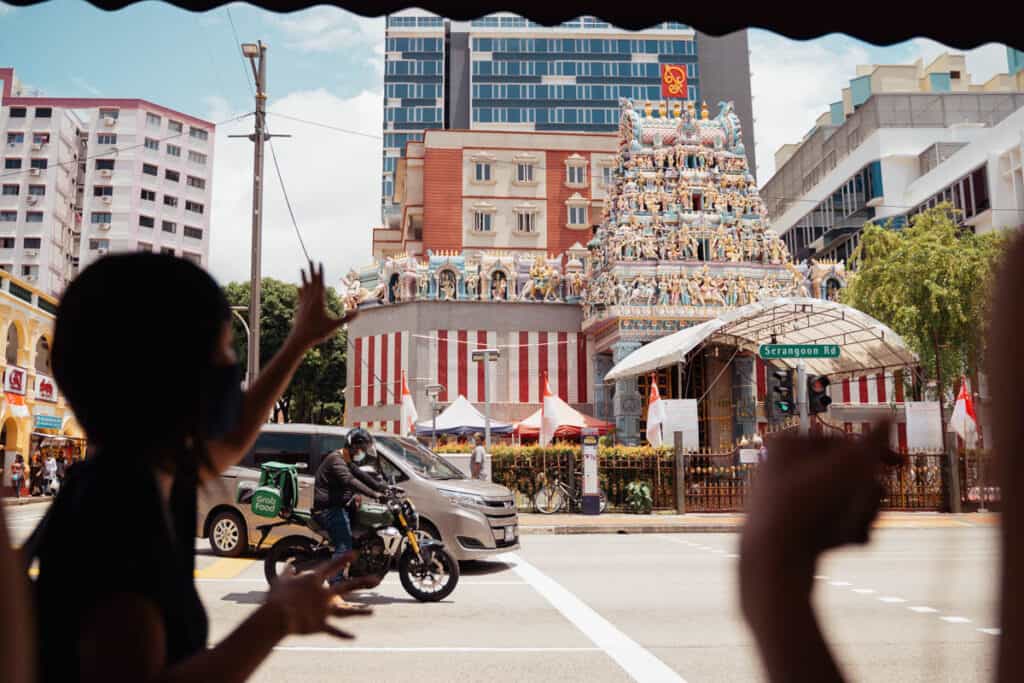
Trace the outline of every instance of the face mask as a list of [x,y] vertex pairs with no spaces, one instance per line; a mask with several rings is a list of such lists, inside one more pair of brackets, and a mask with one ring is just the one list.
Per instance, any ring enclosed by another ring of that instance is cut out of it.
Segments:
[[354,462],[359,463],[363,462],[366,458],[366,452],[359,450],[361,451],[356,451],[353,455]]
[[242,404],[241,370],[238,364],[223,366],[215,366],[207,370],[204,380],[205,394],[203,398],[204,412],[202,416],[203,435],[207,440],[220,438],[233,429],[240,420]]

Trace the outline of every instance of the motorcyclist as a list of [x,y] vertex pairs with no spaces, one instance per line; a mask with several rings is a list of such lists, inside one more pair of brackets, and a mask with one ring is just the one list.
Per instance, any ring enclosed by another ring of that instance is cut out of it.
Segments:
[[[381,500],[386,490],[384,483],[360,470],[360,466],[368,461],[375,454],[373,438],[365,429],[357,428],[347,433],[347,445],[325,457],[316,474],[312,515],[317,524],[327,531],[334,549],[332,557],[337,558],[349,551],[353,545],[349,507],[356,496],[364,496],[377,500]],[[360,608],[354,603],[347,603],[338,599],[339,607]],[[344,576],[340,573],[328,582],[333,584],[343,580]]]

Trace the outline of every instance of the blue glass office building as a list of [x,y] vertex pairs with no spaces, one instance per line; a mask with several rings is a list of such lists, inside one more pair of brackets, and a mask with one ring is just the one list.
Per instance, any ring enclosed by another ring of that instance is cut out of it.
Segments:
[[577,132],[605,132],[618,130],[619,98],[660,100],[660,64],[686,64],[690,99],[707,101],[713,112],[719,100],[733,100],[743,126],[751,168],[755,168],[747,39],[745,31],[714,39],[679,23],[665,23],[645,31],[627,32],[588,16],[548,28],[511,14],[496,14],[468,22],[451,22],[416,9],[388,17],[387,28],[382,203],[386,220],[393,193],[393,171],[408,141],[422,139],[422,131],[433,128]]

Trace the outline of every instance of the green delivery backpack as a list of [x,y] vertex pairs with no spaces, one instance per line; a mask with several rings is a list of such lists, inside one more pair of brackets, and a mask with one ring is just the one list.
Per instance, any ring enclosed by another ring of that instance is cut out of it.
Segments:
[[272,518],[279,516],[282,511],[295,509],[298,502],[299,488],[297,469],[295,465],[270,461],[262,464],[260,478],[256,487],[246,486],[244,481],[239,484],[238,503],[248,502],[254,515]]

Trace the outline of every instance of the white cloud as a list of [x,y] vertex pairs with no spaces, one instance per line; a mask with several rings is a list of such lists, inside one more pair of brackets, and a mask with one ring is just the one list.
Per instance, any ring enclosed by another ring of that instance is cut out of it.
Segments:
[[993,75],[1007,72],[1008,68],[1007,50],[1005,45],[989,43],[965,52],[954,48],[950,48],[930,39],[920,38],[911,41],[912,48],[923,60],[925,66],[941,53],[950,52],[965,55],[967,71],[971,74],[973,84],[981,84],[990,79]]
[[[269,104],[268,124],[274,133],[288,133],[294,137],[277,139],[274,144],[296,219],[310,254],[316,260],[323,261],[329,284],[335,284],[350,267],[364,265],[371,260],[371,231],[380,221],[381,141],[320,128],[273,116],[277,113],[353,130],[374,131],[382,130],[382,106],[379,94],[365,92],[344,100],[322,89],[292,93]],[[210,270],[221,283],[249,279],[253,149],[249,140],[226,137],[230,134],[251,134],[253,122],[251,117],[218,128],[215,151],[210,264]],[[263,240],[263,275],[297,283],[304,259],[282,195],[268,146],[265,164]],[[206,98],[212,121],[230,117],[227,101],[216,96]]]
[[849,44],[840,49],[825,45],[821,40],[795,41],[765,31],[751,30],[750,35],[753,107],[756,151],[759,166],[757,177],[762,186],[775,172],[774,154],[782,144],[797,142],[812,128],[816,119],[827,110],[830,104],[841,99],[841,90],[854,75],[858,64],[870,63],[869,54],[865,46],[847,38]]
[[93,85],[80,76],[74,76],[69,80],[78,87],[94,97],[98,97],[102,95],[102,91],[97,87]]
[[385,18],[368,18],[346,12],[335,7],[319,6],[307,10],[268,18],[272,23],[281,28],[285,35],[285,46],[305,53],[320,53],[343,52],[354,54],[366,53],[367,60],[371,62],[378,58],[383,59]]

